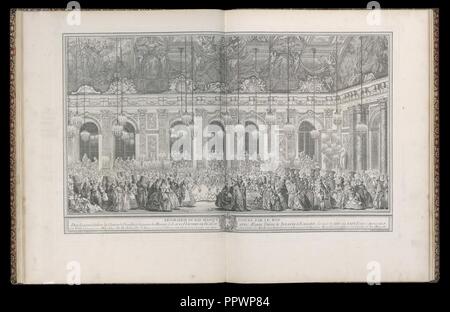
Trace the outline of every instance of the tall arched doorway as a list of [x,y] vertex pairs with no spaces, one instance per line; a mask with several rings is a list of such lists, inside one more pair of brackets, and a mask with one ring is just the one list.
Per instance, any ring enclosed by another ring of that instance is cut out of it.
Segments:
[[315,130],[315,128],[311,123],[307,121],[303,121],[300,125],[299,127],[298,134],[298,151],[299,153],[303,152],[309,157],[313,160],[315,153],[315,140],[312,138],[311,133],[312,130]]
[[174,161],[182,160],[186,160],[190,159],[191,153],[191,145],[190,134],[189,129],[184,122],[180,121],[176,121],[171,125],[170,130],[170,159]]
[[136,149],[135,130],[134,126],[128,122],[123,126],[122,136],[116,136],[115,139],[114,151],[115,159],[130,160],[135,158]]
[[217,121],[213,121],[207,126],[208,138],[209,136],[208,143],[208,154],[216,156],[216,160],[226,160],[226,134],[224,126],[221,122]]
[[[85,122],[80,128],[79,137],[80,135],[80,161],[86,158],[92,161],[98,160],[99,154],[99,130],[96,124],[92,122]],[[82,136],[81,133],[85,131],[89,132],[89,136]]]

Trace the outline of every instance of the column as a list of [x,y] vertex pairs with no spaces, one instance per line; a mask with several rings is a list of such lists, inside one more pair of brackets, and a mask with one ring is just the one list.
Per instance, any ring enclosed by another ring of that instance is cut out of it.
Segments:
[[170,128],[168,116],[168,110],[166,109],[158,109],[157,112],[158,116],[159,130],[159,153],[163,155],[164,160],[168,159],[170,154],[170,137],[169,132]]
[[67,149],[66,154],[67,152],[67,158],[68,164],[72,164],[72,163],[77,160],[74,157],[74,137],[67,137]]
[[388,156],[387,152],[388,148],[387,149],[388,144],[387,137],[387,101],[388,100],[384,99],[379,102],[380,108],[380,154],[381,156],[379,160],[380,164],[379,168],[382,173],[387,173],[388,169]]
[[98,137],[98,168],[100,171],[102,168],[102,142],[103,144],[102,134],[99,134]]
[[356,170],[358,171],[362,170],[362,133],[357,132],[356,135]]
[[143,158],[141,155],[142,151],[141,150],[141,137],[140,132],[136,132],[135,135],[135,142],[136,156],[136,160],[140,161],[140,160],[144,158],[145,160],[145,154]]
[[[108,168],[112,166],[114,154],[113,156],[113,150],[114,138],[112,132],[112,117],[113,112],[108,110],[101,110],[101,116],[102,142],[101,147],[99,146],[99,160],[102,168]],[[101,152],[100,153],[100,148],[101,148]],[[101,153],[101,158],[100,156]]]
[[76,128],[76,130],[75,134],[73,138],[73,159],[76,163],[76,161],[81,161],[80,152],[80,128]]
[[361,134],[358,130],[357,128],[357,124],[361,122],[361,111],[359,107],[355,108],[355,106],[352,111],[353,115],[353,123],[352,127],[353,131],[353,170],[358,171],[362,169],[362,139]]
[[136,143],[136,158],[139,160],[145,160],[148,158],[147,151],[145,148],[146,146],[146,134],[145,136],[147,125],[147,121],[146,117],[147,111],[146,109],[138,109],[138,121],[139,131],[136,135],[135,141]]
[[292,132],[286,132],[285,130],[284,135],[285,133],[285,138],[286,158],[288,161],[292,160],[295,150],[294,151],[295,146],[293,143],[294,133]]
[[317,129],[319,132],[319,136],[315,139],[315,143],[314,147],[315,147],[314,157],[314,161],[322,167],[321,164],[321,158],[322,160],[321,153],[321,131]]

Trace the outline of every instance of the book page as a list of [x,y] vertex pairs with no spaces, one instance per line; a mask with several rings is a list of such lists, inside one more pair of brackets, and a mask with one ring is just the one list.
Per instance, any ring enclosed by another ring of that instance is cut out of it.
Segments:
[[383,11],[374,18],[365,10],[315,11],[289,10],[185,11],[82,11],[80,23],[67,12],[20,12],[22,57],[21,124],[23,136],[23,225],[21,281],[28,283],[116,283],[289,282],[414,281],[430,281],[434,276],[431,250],[430,179],[430,118],[431,11]]
[[[387,110],[387,165],[389,174],[392,218],[389,231],[356,232],[321,230],[300,233],[240,234],[227,234],[228,280],[238,282],[336,282],[361,282],[370,281],[375,271],[381,282],[405,281],[428,281],[434,278],[434,260],[429,251],[433,237],[430,233],[430,150],[430,115],[433,105],[429,97],[431,56],[430,52],[432,11],[420,10],[382,10],[377,17],[380,23],[368,24],[374,21],[367,10],[303,11],[288,10],[282,11],[240,10],[226,13],[226,31],[231,33],[253,31],[282,33],[293,32],[317,33],[324,36],[315,43],[311,40],[311,46],[320,49],[322,43],[331,40],[335,32],[353,33],[356,37],[374,34],[389,34],[390,41],[386,50],[390,70],[387,75],[388,90],[384,94]],[[337,222],[338,216],[325,218],[329,222]],[[283,220],[272,220],[266,223],[288,223]],[[357,107],[360,99],[356,98],[352,105]],[[293,220],[294,224],[303,224],[303,220]],[[365,66],[371,62],[363,55]],[[362,67],[365,73],[370,72],[368,67]],[[375,101],[367,95],[367,102]],[[369,152],[373,160],[373,152],[369,147]],[[258,224],[264,227],[264,222]],[[358,48],[358,43],[353,47]]]
[[[86,233],[66,233],[66,220],[65,215],[67,211],[65,173],[66,156],[64,135],[66,131],[65,116],[64,43],[65,35],[92,33],[152,33],[178,31],[200,31],[223,32],[223,13],[219,11],[200,11],[187,13],[180,11],[81,11],[81,25],[71,26],[67,23],[67,12],[17,12],[22,16],[22,50],[23,54],[22,91],[23,118],[20,124],[23,128],[24,180],[24,265],[22,281],[28,283],[66,283],[78,278],[81,283],[208,282],[219,282],[225,279],[225,252],[224,235],[219,232],[193,232],[171,233],[169,228],[163,233],[149,233],[137,230],[131,233],[118,234],[105,231],[98,233],[89,233],[89,227],[85,226]],[[104,219],[115,221],[105,226],[114,227],[115,223],[124,228],[128,222],[144,227],[147,220],[138,225],[139,217],[133,216],[125,222],[109,217]],[[83,77],[95,64],[84,64],[85,72],[81,74],[82,61],[79,61],[80,85]],[[97,64],[107,60],[96,58]],[[174,220],[183,226],[184,220]],[[155,221],[163,224],[164,217]],[[175,54],[178,60],[178,51],[175,47]],[[192,218],[190,223],[200,222]],[[85,213],[77,215],[89,216]]]

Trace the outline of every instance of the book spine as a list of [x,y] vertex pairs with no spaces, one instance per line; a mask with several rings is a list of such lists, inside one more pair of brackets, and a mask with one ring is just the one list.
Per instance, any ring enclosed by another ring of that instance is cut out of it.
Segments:
[[10,191],[10,211],[11,223],[10,248],[11,274],[10,279],[13,284],[17,283],[17,240],[16,233],[17,223],[16,205],[17,201],[16,194],[16,147],[16,83],[16,46],[15,42],[16,38],[16,10],[12,9],[10,12]]
[[432,177],[433,185],[432,192],[433,196],[431,221],[432,231],[432,248],[431,252],[433,257],[434,263],[430,263],[434,266],[433,278],[433,282],[439,281],[440,275],[440,230],[439,226],[440,218],[440,202],[439,198],[440,182],[440,162],[439,164],[440,147],[439,140],[440,142],[439,111],[439,104],[440,100],[439,95],[439,9],[433,9],[432,14],[432,70],[433,76],[431,89],[432,95],[432,119],[432,128],[433,160]]

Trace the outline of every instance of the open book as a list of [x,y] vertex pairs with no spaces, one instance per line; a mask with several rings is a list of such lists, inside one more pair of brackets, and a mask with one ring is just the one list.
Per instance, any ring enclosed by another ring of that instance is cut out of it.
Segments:
[[176,11],[15,11],[11,14],[13,165],[12,229],[13,281],[22,283],[319,282],[351,282],[432,281],[438,279],[438,162],[438,122],[438,11],[426,10],[372,10],[307,11],[286,10]]

